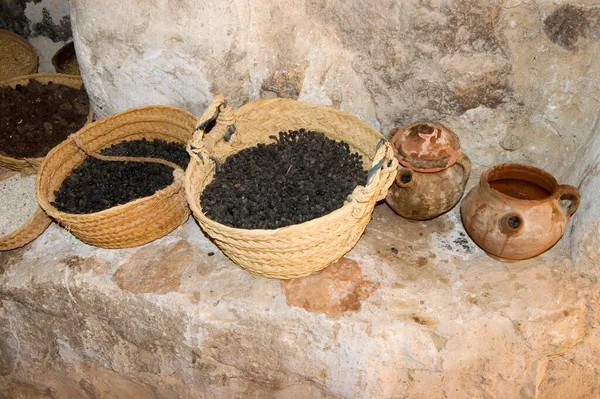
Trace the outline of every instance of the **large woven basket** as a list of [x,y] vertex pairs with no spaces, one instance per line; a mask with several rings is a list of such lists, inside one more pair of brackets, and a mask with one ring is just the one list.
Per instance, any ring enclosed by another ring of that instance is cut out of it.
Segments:
[[[184,171],[178,166],[163,160],[154,159],[98,156],[98,152],[102,149],[125,140],[148,139],[158,139],[185,144],[191,139],[196,123],[196,118],[186,111],[177,108],[165,106],[149,106],[130,109],[89,125],[70,137],[53,149],[42,163],[37,178],[37,196],[40,206],[52,217],[79,239],[87,244],[107,248],[126,248],[146,244],[168,234],[188,219],[189,211],[183,186]],[[85,214],[73,214],[61,212],[51,204],[63,181],[89,154],[104,159],[159,162],[174,167],[174,183],[150,196],[139,199],[95,213]]]
[[36,51],[31,44],[20,36],[11,32],[4,30],[0,30],[0,81],[12,78],[18,76],[26,75],[36,73],[38,68],[38,57]]
[[[198,122],[198,128],[188,148],[192,158],[186,172],[185,188],[188,202],[195,218],[220,249],[235,263],[251,273],[273,278],[285,279],[301,277],[323,269],[341,257],[354,247],[370,220],[376,202],[384,199],[396,173],[397,163],[392,148],[379,132],[352,116],[334,109],[288,99],[272,99],[250,102],[236,111],[226,106],[223,96],[219,94]],[[204,214],[200,201],[200,196],[206,186],[213,180],[215,173],[215,159],[222,163],[229,156],[243,149],[272,141],[269,137],[283,131],[296,130],[301,128],[322,132],[331,138],[347,142],[353,152],[359,152],[363,157],[364,167],[369,169],[368,184],[356,188],[344,206],[324,216],[299,224],[271,230],[232,228],[210,219]],[[211,124],[213,128],[205,134]]]
[[[43,74],[35,74],[17,77],[0,82],[0,86],[9,86],[14,88],[18,85],[27,85],[31,78],[43,84],[53,83],[77,89],[81,88],[83,83],[79,76],[53,73],[45,73]],[[26,173],[35,173],[39,167],[44,158],[43,157],[35,158],[14,158],[6,155],[0,154],[0,166]],[[93,112],[90,104],[90,109],[87,120],[84,126],[93,121]]]

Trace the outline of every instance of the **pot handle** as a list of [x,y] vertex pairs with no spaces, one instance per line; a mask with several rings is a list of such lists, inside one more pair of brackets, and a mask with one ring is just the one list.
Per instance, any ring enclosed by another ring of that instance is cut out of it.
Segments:
[[564,199],[570,200],[571,202],[566,210],[567,216],[569,218],[575,213],[579,206],[581,201],[581,196],[579,191],[576,187],[569,185],[560,185],[557,189],[555,194],[557,201],[560,201],[563,197],[567,197]]
[[[218,142],[222,140],[228,143],[236,130],[236,117],[232,108],[228,107],[223,94],[219,94],[213,100],[198,120],[193,136],[187,146],[187,150],[190,154],[199,158],[202,160],[205,155],[210,156]],[[214,121],[214,125],[209,132],[206,131]]]
[[469,158],[465,155],[463,154],[462,156],[457,159],[456,164],[460,166],[463,170],[463,177],[461,183],[461,187],[465,186],[469,178],[471,170],[471,162]]

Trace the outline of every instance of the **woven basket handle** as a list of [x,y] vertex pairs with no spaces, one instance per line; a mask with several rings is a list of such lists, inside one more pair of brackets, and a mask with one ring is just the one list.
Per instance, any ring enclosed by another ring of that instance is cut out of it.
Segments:
[[[192,138],[188,144],[187,149],[191,156],[195,156],[203,159],[204,155],[210,156],[218,142],[222,141],[229,142],[236,129],[235,122],[235,115],[233,109],[227,106],[226,100],[222,94],[218,94],[209,105],[202,116],[198,120],[195,131]],[[214,126],[207,131],[213,122]]]
[[137,157],[117,156],[111,156],[103,155],[97,152],[91,151],[83,144],[80,137],[74,134],[69,137],[77,147],[81,151],[89,157],[104,161],[136,162],[142,162],[157,163],[165,165],[170,167],[175,170],[183,170],[180,166],[176,164],[166,160],[158,158]]
[[352,193],[355,205],[353,216],[359,219],[364,217],[368,211],[368,208],[361,205],[367,202],[376,202],[381,200],[386,197],[389,187],[392,183],[396,175],[398,164],[391,146],[383,137],[377,144],[376,151],[371,167],[367,175],[366,187],[360,187]]
[[376,153],[370,169],[367,175],[367,185],[371,183],[376,173],[380,170],[384,163],[385,159],[385,150],[382,151],[382,147],[386,141],[383,137],[378,143],[376,149]]

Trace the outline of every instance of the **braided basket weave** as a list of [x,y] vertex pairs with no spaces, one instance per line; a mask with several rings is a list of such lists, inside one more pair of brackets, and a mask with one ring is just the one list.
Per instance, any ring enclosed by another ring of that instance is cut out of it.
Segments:
[[[114,115],[89,125],[67,139],[52,150],[41,164],[37,179],[37,196],[40,206],[51,216],[80,240],[88,244],[105,248],[126,248],[146,244],[168,234],[188,219],[189,211],[183,186],[184,172],[179,166],[161,159],[135,158],[98,155],[100,150],[125,140],[133,140],[145,138],[149,140],[158,139],[185,144],[191,139],[196,123],[196,118],[186,111],[177,108],[164,106],[149,106],[131,109]],[[153,162],[165,164],[174,168],[174,180],[172,184],[150,196],[142,198],[98,212],[87,214],[71,214],[60,211],[51,204],[64,179],[88,156],[107,160],[141,162]]]
[[[341,257],[355,246],[370,220],[376,202],[384,198],[395,177],[397,164],[392,148],[379,132],[352,116],[334,109],[288,99],[276,99],[258,100],[247,104],[236,111],[226,106],[223,96],[219,94],[198,122],[198,128],[188,148],[192,158],[186,172],[185,188],[188,202],[195,218],[220,249],[235,263],[251,273],[267,277],[283,279],[302,277],[323,269]],[[352,151],[362,154],[365,169],[370,168],[368,184],[356,188],[344,206],[324,216],[299,224],[271,230],[233,228],[209,219],[203,212],[199,196],[215,176],[215,164],[211,157],[222,163],[227,157],[243,149],[272,141],[269,137],[283,131],[301,129],[324,132],[330,138],[347,142]],[[214,127],[205,135],[204,129],[214,121]]]
[[14,33],[4,30],[0,30],[0,81],[19,76],[36,73],[38,69],[38,59],[37,52],[30,43],[20,36]]
[[[14,88],[18,85],[27,85],[31,78],[43,84],[53,83],[77,89],[81,88],[83,83],[79,76],[51,73],[45,73],[43,74],[36,74],[17,77],[0,82],[0,86],[9,86]],[[44,158],[14,158],[6,155],[0,154],[0,166],[10,169],[32,174],[36,172]],[[93,119],[93,113],[90,104],[90,110],[84,126],[90,123]]]

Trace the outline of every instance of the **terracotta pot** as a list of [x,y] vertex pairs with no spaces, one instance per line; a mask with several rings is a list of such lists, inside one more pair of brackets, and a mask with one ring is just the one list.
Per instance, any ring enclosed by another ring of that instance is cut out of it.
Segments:
[[[576,187],[565,185],[559,185],[554,177],[545,171],[531,166],[515,164],[503,164],[490,169],[481,175],[480,184],[470,191],[461,204],[462,221],[467,232],[476,244],[494,258],[504,261],[516,261],[535,257],[548,250],[558,242],[564,233],[569,219],[576,211],[580,203],[580,194]],[[560,200],[569,200],[571,204],[565,209]]]
[[425,122],[417,122],[402,128],[393,129],[390,133],[392,137],[391,142],[395,150],[399,164],[418,172],[429,173],[433,173],[441,171],[450,167],[462,156],[462,150],[458,136],[451,130],[447,127],[439,123]]
[[415,171],[408,168],[399,168],[395,181],[389,189],[386,199],[387,204],[398,214],[408,219],[417,220],[425,220],[432,219],[451,210],[461,198],[471,170],[471,163],[467,155],[462,155],[453,166],[435,173],[424,173]]
[[458,137],[449,129],[441,124],[426,122],[418,122],[400,129],[396,129],[391,132],[392,137],[391,142],[396,152],[396,157],[400,163],[394,184],[389,188],[386,202],[397,214],[408,219],[417,220],[427,220],[437,217],[453,208],[460,199],[464,191],[471,169],[471,164],[469,158],[463,154]]

